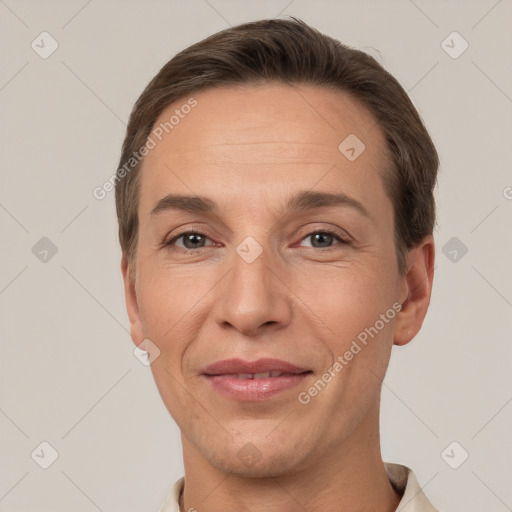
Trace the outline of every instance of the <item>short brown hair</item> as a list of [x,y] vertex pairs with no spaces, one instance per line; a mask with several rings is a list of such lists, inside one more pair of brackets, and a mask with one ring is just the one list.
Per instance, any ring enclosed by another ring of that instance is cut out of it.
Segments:
[[437,152],[420,116],[399,82],[373,58],[362,51],[349,47],[309,26],[298,18],[261,20],[240,25],[219,32],[185,49],[172,58],[149,83],[137,101],[130,116],[119,165],[116,175],[116,204],[121,248],[129,263],[131,277],[135,267],[135,256],[138,234],[138,201],[141,161],[134,160],[130,171],[126,172],[126,163],[145,145],[157,119],[165,108],[176,101],[204,89],[233,85],[277,82],[292,85],[304,84],[321,86],[348,93],[372,112],[386,139],[391,165],[383,177],[386,190],[393,204],[395,221],[395,243],[398,269],[402,273],[406,272],[406,256],[408,250],[418,245],[425,236],[433,233],[435,214],[434,190],[439,163]]

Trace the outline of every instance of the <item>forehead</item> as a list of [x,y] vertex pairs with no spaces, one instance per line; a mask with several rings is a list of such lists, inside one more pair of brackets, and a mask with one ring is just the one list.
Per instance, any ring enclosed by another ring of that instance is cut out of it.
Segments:
[[193,108],[182,108],[190,102],[188,97],[178,100],[163,111],[154,125],[152,133],[160,133],[159,137],[152,136],[157,145],[145,157],[142,167],[140,206],[146,210],[163,195],[171,192],[204,195],[205,189],[229,202],[244,193],[247,204],[264,195],[267,200],[272,200],[271,190],[277,194],[295,188],[311,188],[343,191],[357,196],[362,200],[384,194],[379,174],[386,166],[386,143],[380,128],[367,108],[347,94],[317,86],[291,86],[279,84],[267,84],[213,88],[191,95],[197,103]]

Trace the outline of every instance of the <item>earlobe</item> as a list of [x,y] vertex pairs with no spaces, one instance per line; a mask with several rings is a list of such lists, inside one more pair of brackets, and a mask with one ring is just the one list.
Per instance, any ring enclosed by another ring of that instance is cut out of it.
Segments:
[[135,288],[135,283],[130,280],[130,267],[127,259],[125,255],[123,255],[121,261],[121,269],[124,283],[125,299],[127,311],[130,323],[130,332],[132,340],[137,346],[144,340],[144,337],[140,319],[139,308]]
[[435,253],[433,237],[429,235],[417,246],[409,251],[407,259],[407,273],[403,277],[404,283],[403,284],[407,294],[405,300],[402,301],[402,308],[396,317],[394,336],[394,345],[404,345],[411,341],[419,331],[422,325],[428,309],[431,295],[434,271],[434,263]]

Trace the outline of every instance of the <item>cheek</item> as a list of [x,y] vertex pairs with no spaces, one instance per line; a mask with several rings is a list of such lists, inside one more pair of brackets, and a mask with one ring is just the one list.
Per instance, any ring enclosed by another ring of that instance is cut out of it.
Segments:
[[[389,361],[393,338],[393,324],[396,313],[392,307],[393,299],[391,283],[384,267],[375,266],[355,267],[317,272],[311,281],[316,286],[304,287],[300,295],[313,314],[305,312],[324,334],[319,336],[323,343],[323,348],[329,355],[330,367],[336,376],[332,388],[325,396],[325,400],[340,404],[338,411],[341,416],[348,415],[354,407],[362,413],[369,405],[378,391]],[[335,362],[340,364],[334,368]]]
[[199,336],[199,332],[205,321],[206,312],[204,305],[208,298],[208,293],[214,287],[216,274],[210,276],[191,268],[168,267],[160,265],[147,259],[144,266],[140,266],[139,285],[137,291],[140,316],[145,337],[150,339],[161,349],[160,361],[165,361],[166,368],[173,372],[181,374],[181,361],[190,344]]
[[144,320],[145,328],[156,337],[161,338],[166,333],[170,333],[174,326],[192,310],[194,305],[202,295],[201,288],[202,279],[198,279],[190,272],[185,276],[180,268],[167,268],[159,263],[155,258],[151,259],[147,258],[139,267],[137,294],[140,316]]
[[388,282],[385,270],[377,266],[359,265],[355,264],[345,268],[319,267],[316,272],[311,272],[306,286],[300,284],[300,290],[297,294],[311,311],[326,328],[333,345],[339,344],[341,350],[347,342],[354,338],[364,329],[373,325],[385,311],[391,307],[393,298],[390,281]]
[[150,366],[158,390],[165,406],[180,427],[187,415],[182,412],[187,410],[192,414],[190,406],[190,395],[184,390],[187,386],[184,381],[183,366],[184,355],[197,335],[202,320],[196,317],[200,309],[200,299],[205,294],[200,285],[196,286],[191,276],[184,277],[177,270],[149,267],[141,270],[140,277],[141,286],[138,291],[139,312],[145,336],[153,341],[160,350],[160,355]]

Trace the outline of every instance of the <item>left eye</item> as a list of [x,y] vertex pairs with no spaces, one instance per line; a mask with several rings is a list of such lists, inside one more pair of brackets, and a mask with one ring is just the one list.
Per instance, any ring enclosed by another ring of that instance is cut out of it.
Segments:
[[311,239],[311,243],[310,247],[317,248],[323,248],[327,246],[327,247],[331,247],[334,240],[336,240],[343,244],[348,244],[349,242],[332,232],[328,231],[315,231],[305,236],[302,240]]
[[175,237],[165,244],[169,246],[174,245],[175,242],[181,239],[183,239],[184,246],[177,246],[183,249],[192,250],[198,248],[202,248],[206,245],[199,245],[205,242],[208,237],[202,233],[196,232],[186,232],[188,233],[183,233]]

